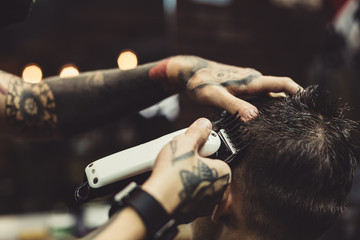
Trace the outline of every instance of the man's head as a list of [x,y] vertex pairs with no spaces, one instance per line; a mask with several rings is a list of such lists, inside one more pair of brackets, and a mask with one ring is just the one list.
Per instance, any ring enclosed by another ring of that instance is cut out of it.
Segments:
[[260,100],[253,103],[258,108],[260,113],[258,118],[248,123],[241,124],[239,131],[242,142],[251,144],[237,155],[233,168],[233,178],[231,186],[233,212],[240,214],[242,219],[241,223],[252,236],[265,239],[311,239],[319,236],[343,213],[347,196],[350,190],[356,164],[355,149],[351,135],[356,126],[354,122],[343,117],[348,108],[336,100],[330,98],[328,94],[317,87],[309,87],[302,93],[289,98]]

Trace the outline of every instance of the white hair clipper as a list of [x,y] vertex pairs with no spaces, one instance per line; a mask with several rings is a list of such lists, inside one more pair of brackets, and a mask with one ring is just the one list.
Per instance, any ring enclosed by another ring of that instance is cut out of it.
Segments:
[[[184,134],[186,129],[177,131],[148,142],[122,151],[116,153],[100,159],[89,164],[85,169],[85,172],[90,188],[99,188],[112,183],[152,170],[154,163],[161,149],[176,136]],[[213,130],[204,145],[199,150],[200,156],[206,157],[212,155],[219,149],[221,142],[219,137]]]
[[[90,163],[85,169],[85,175],[83,183],[75,190],[75,199],[78,201],[86,201],[92,198],[109,194],[109,192],[113,192],[112,188],[116,188],[115,185],[123,180],[152,170],[155,161],[161,149],[175,137],[184,134],[187,129],[182,129],[143,144],[118,152]],[[233,144],[228,134],[229,128],[226,128],[229,124],[232,125],[240,120],[235,116],[233,116],[225,121],[225,125],[221,125],[216,131],[212,130],[207,140],[199,150],[199,156],[206,157],[218,158],[228,163],[232,161],[237,151],[236,145]]]

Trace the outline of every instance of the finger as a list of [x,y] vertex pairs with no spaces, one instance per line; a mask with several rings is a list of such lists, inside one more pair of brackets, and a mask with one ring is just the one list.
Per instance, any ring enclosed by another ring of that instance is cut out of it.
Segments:
[[212,124],[211,123],[208,119],[204,118],[200,118],[194,122],[187,130],[185,134],[189,139],[192,143],[195,148],[197,148],[205,143],[207,139],[208,138],[212,128]]
[[290,95],[293,95],[299,91],[302,91],[303,89],[302,87],[290,78],[286,77],[263,76],[262,76],[260,76],[252,81],[249,85],[247,93],[250,94],[256,94],[264,92],[284,92]]
[[276,98],[283,98],[287,97],[285,93],[283,92],[273,93],[275,92],[270,92],[268,93],[269,97]]
[[244,122],[246,122],[258,116],[258,111],[256,107],[248,102],[236,97],[232,94],[228,92],[225,88],[221,87],[211,86],[213,87],[208,87],[207,92],[211,93],[207,99],[208,103],[210,103],[214,105],[223,109],[224,109],[232,114],[238,113],[238,114]]

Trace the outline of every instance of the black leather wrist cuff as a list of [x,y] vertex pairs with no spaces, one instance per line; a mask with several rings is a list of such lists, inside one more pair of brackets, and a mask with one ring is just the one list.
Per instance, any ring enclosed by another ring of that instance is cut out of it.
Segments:
[[115,212],[120,209],[126,206],[130,206],[138,213],[140,217],[143,221],[146,227],[147,231],[147,239],[173,239],[176,235],[178,231],[176,227],[177,225],[174,219],[172,219],[160,203],[149,194],[138,186],[133,186],[132,189],[121,196],[121,198],[117,200],[115,196],[113,205],[110,210],[110,216]]

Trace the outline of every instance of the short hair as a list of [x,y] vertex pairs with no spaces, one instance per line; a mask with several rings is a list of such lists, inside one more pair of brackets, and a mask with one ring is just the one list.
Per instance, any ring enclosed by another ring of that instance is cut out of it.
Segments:
[[259,100],[252,102],[259,109],[259,117],[247,123],[241,123],[239,130],[240,139],[247,147],[239,152],[234,160],[232,185],[242,194],[243,204],[242,210],[245,218],[246,227],[256,235],[269,239],[315,239],[325,232],[344,211],[346,202],[346,198],[350,191],[356,166],[357,149],[353,136],[358,126],[356,122],[348,119],[343,115],[350,109],[339,99],[335,99],[326,91],[317,86],[309,86],[305,91],[288,98]]

